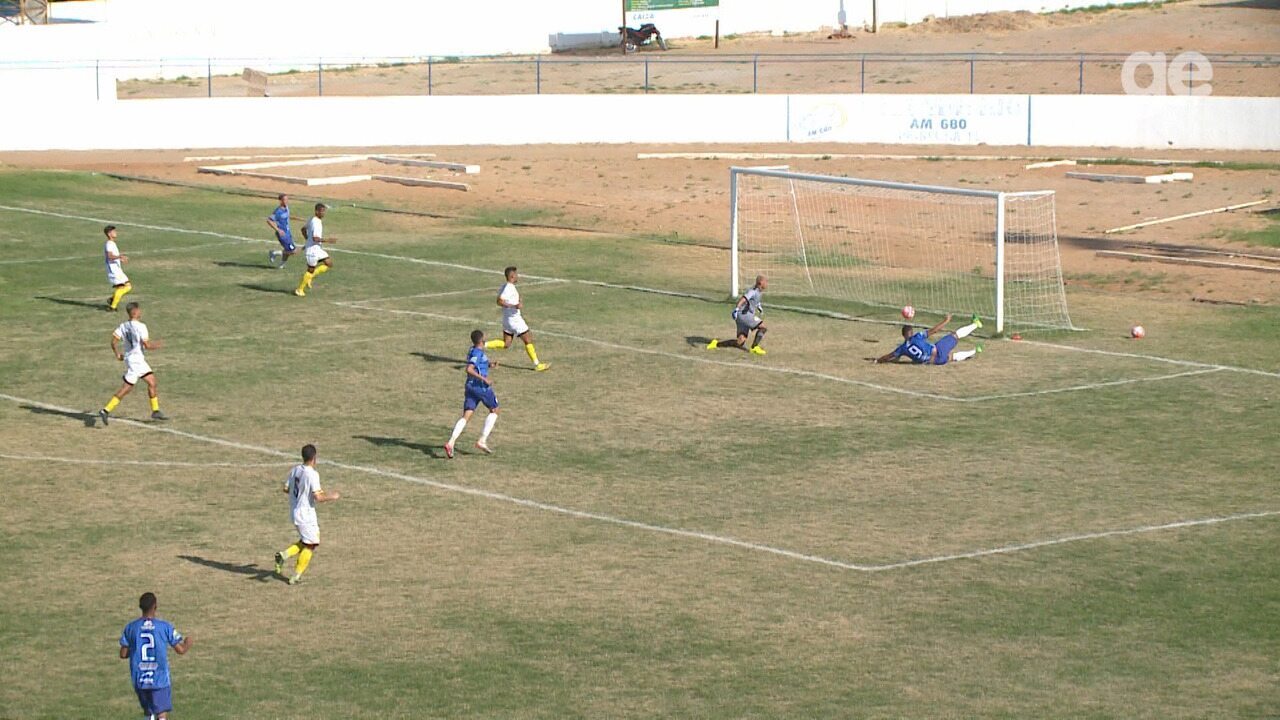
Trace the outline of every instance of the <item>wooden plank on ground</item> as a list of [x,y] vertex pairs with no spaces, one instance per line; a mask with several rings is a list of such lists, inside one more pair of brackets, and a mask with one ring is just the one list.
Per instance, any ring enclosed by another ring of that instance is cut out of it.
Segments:
[[1280,266],[1269,266],[1200,259],[1127,252],[1119,251],[1099,250],[1095,254],[1100,257],[1110,257],[1143,262],[1152,262],[1159,263],[1244,270],[1271,273],[1280,273]]

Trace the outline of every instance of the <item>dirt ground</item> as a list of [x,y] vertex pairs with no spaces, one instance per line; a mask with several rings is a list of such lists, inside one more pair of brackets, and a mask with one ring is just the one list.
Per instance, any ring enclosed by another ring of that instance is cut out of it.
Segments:
[[[733,165],[786,164],[799,171],[1008,190],[1054,190],[1064,270],[1069,284],[1186,299],[1269,304],[1280,302],[1280,272],[1177,265],[1097,256],[1098,249],[1146,253],[1156,244],[1188,245],[1279,257],[1278,251],[1244,245],[1236,239],[1240,232],[1260,229],[1272,222],[1261,212],[1276,208],[1280,169],[1176,168],[1194,173],[1193,181],[1158,185],[1098,183],[1066,177],[1068,171],[1157,175],[1169,168],[1138,166],[1059,167],[1025,170],[1028,159],[964,160],[978,152],[947,147],[855,146],[833,145],[717,146],[707,151],[832,154],[830,158],[741,161],[714,159],[636,159],[637,153],[701,151],[689,146],[591,145],[571,146],[503,146],[378,149],[369,152],[435,152],[440,160],[480,164],[482,172],[471,176],[433,170],[429,176],[468,182],[471,191],[408,187],[376,182],[309,188],[259,179],[220,177],[197,173],[198,162],[186,157],[233,156],[335,151],[331,150],[271,150],[13,153],[0,155],[0,163],[28,167],[100,171],[220,187],[294,193],[295,197],[371,203],[446,215],[484,218],[486,222],[525,221],[681,242],[726,245],[729,219],[728,168]],[[1275,164],[1275,153],[1125,152],[1125,156]],[[1106,236],[1104,230],[1147,220],[1259,200],[1269,201],[1247,210],[1203,216]],[[982,155],[1016,157],[1078,157],[1114,154],[1103,150],[1023,148],[981,148]],[[862,159],[837,157],[848,154],[912,154],[953,159]],[[1208,255],[1213,260],[1280,267],[1275,261]],[[350,174],[346,165],[330,166],[332,175]]]
[[[961,93],[970,92],[970,64],[966,57],[880,58],[862,62],[861,54],[1002,54],[1051,53],[1063,56],[1053,61],[990,57],[973,66],[972,90],[983,93],[1121,93],[1121,59],[1137,51],[1165,53],[1170,61],[1181,51],[1269,55],[1241,61],[1215,60],[1211,84],[1215,95],[1274,96],[1280,94],[1280,46],[1280,0],[1183,0],[1136,8],[1042,14],[1018,12],[930,20],[910,26],[887,25],[879,33],[855,32],[845,39],[829,39],[828,33],[728,36],[717,51],[710,38],[673,40],[668,53],[648,49],[626,59],[611,49],[543,57],[538,67],[532,57],[509,57],[401,65],[340,69],[272,75],[267,90],[273,96],[316,95],[322,82],[324,95],[510,94],[515,93],[618,93],[785,92]],[[188,70],[190,78],[170,81],[121,81],[120,98],[257,95],[239,75],[243,67],[234,63],[214,67],[211,88],[203,59]],[[1116,53],[1114,60],[1089,60],[1081,67],[1074,53]],[[787,59],[787,55],[830,56],[822,58]],[[1145,85],[1151,76],[1144,69],[1138,79]]]

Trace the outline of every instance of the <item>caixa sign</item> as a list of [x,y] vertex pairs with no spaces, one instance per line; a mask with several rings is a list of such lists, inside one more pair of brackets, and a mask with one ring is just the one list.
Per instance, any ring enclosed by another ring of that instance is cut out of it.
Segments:
[[1121,80],[1123,91],[1131,95],[1211,95],[1213,71],[1212,64],[1202,53],[1188,51],[1177,54],[1170,62],[1164,53],[1135,52],[1126,59],[1121,70]]

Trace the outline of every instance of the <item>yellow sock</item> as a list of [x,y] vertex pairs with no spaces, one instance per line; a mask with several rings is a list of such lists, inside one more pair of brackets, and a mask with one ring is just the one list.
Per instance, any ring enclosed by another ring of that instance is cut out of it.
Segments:
[[125,294],[131,292],[131,284],[127,284],[114,289],[112,300],[110,306],[113,310],[117,308],[119,302]]
[[530,359],[535,366],[539,364],[539,361],[533,344],[528,342],[525,346],[525,350]]
[[484,346],[487,349],[505,349],[506,345],[505,340],[501,339],[494,339],[486,342]]
[[158,396],[154,397],[150,397],[149,399],[152,412],[159,412],[159,403]]
[[312,549],[305,547],[299,553],[295,568],[295,574],[300,575],[307,569],[313,554]]
[[300,541],[298,541],[288,547],[283,553],[286,558],[290,558],[300,553],[304,547]]
[[314,274],[316,276],[323,274],[329,270],[329,265],[322,264],[317,266]]
[[109,400],[104,407],[104,410],[109,413],[114,411],[114,409],[118,406],[120,402],[119,398],[113,395]]
[[312,274],[309,270],[304,273],[297,289],[300,292],[304,292],[310,286]]

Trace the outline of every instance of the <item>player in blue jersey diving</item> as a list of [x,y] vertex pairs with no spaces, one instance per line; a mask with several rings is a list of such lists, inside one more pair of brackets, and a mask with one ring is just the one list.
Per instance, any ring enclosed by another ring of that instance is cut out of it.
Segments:
[[913,364],[944,365],[969,359],[982,352],[984,348],[979,343],[974,350],[955,351],[959,339],[967,337],[976,330],[983,327],[981,320],[975,315],[971,319],[971,323],[946,334],[934,343],[930,343],[929,338],[939,333],[953,318],[949,313],[941,322],[927,330],[916,331],[912,325],[908,324],[903,325],[901,330],[904,341],[892,351],[871,361],[875,364],[893,362],[906,356]]
[[452,459],[454,455],[454,444],[465,428],[477,407],[482,404],[488,409],[481,435],[474,447],[490,455],[492,451],[487,443],[488,438],[496,423],[499,410],[498,402],[492,388],[492,381],[489,377],[490,367],[497,367],[497,363],[490,360],[485,352],[485,333],[477,329],[470,334],[472,345],[467,357],[463,412],[461,418],[456,422],[449,440],[444,447],[446,457]]
[[167,655],[169,647],[179,654],[185,654],[192,645],[191,638],[185,637],[168,622],[157,617],[157,599],[154,593],[146,592],[140,597],[139,605],[142,615],[128,624],[121,635],[119,657],[130,661],[132,683],[144,715],[148,720],[166,720],[172,708],[171,686]]

